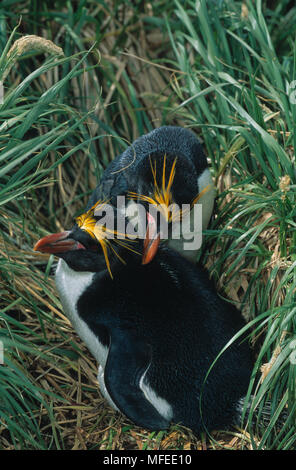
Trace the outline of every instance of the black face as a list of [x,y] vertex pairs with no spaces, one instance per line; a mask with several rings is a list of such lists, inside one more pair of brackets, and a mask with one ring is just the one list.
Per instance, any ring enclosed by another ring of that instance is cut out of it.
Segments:
[[93,238],[85,231],[75,225],[72,230],[54,234],[45,237],[38,241],[34,248],[35,251],[39,251],[45,253],[49,253],[65,260],[69,267],[76,271],[82,271],[99,272],[107,269],[104,253],[100,243]]
[[140,252],[142,245],[139,248],[137,240],[130,244],[126,240],[120,241],[114,239],[105,241],[103,245],[84,230],[80,228],[76,225],[69,231],[49,235],[38,241],[34,248],[35,251],[53,254],[66,262],[70,268],[76,271],[87,272],[105,272],[113,278],[113,271],[116,271],[118,266],[123,266],[122,261],[126,262],[132,258],[137,263],[141,263]]
[[69,234],[68,238],[77,242],[83,247],[58,253],[54,253],[66,262],[71,269],[78,271],[99,272],[107,269],[105,259],[101,245],[86,232],[75,225]]
[[[190,160],[174,154],[166,153],[164,158],[164,152],[156,152],[149,155],[149,158],[142,158],[139,162],[134,171],[128,175],[128,186],[135,192],[152,197],[155,190],[155,182],[153,174],[153,170],[155,169],[156,182],[159,189],[163,190],[163,173],[165,173],[165,186],[167,187],[171,171],[176,159],[174,176],[171,187],[172,202],[176,204],[190,204],[197,195],[198,191],[197,176],[195,168]],[[164,159],[165,161],[165,170],[164,167]]]
[[[191,204],[198,191],[196,171],[189,160],[180,156],[176,158],[175,154],[166,153],[164,158],[163,152],[155,152],[148,156],[151,158],[142,158],[134,171],[126,173],[127,197],[131,197],[138,203],[144,206],[143,219],[138,221],[144,228],[143,236],[138,242],[137,252],[142,253],[144,248],[144,256],[143,265],[151,261],[155,255],[160,242],[170,237],[174,217],[166,211],[156,210],[157,204],[168,206],[175,203],[182,209],[181,204]],[[35,249],[47,253],[52,253],[61,258],[75,271],[100,272],[107,269],[110,273],[113,264],[118,261],[120,256],[125,260],[131,253],[113,240],[109,240],[103,244],[95,239],[85,230],[78,227],[85,227],[83,222],[78,222],[79,226],[75,224],[71,231],[46,237],[36,244]],[[153,223],[149,231],[149,239],[145,233],[148,212],[152,215]],[[94,212],[90,203],[91,208],[83,215],[94,219]],[[117,219],[117,214],[115,220],[115,231]],[[131,244],[131,249],[136,245]],[[151,205],[149,198],[153,200]]]

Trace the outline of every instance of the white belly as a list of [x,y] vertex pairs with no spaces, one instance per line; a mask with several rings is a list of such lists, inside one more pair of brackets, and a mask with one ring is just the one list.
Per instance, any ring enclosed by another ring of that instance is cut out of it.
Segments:
[[100,390],[102,394],[110,405],[113,406],[111,407],[117,411],[120,411],[115,404],[111,398],[107,390],[104,379],[104,370],[102,366],[100,365],[98,370],[98,374],[97,378],[100,386]]
[[[57,288],[64,311],[67,317],[68,317],[79,336],[86,345],[99,364],[98,374],[97,378],[100,386],[100,390],[102,394],[113,408],[118,411],[118,409],[112,400],[106,388],[104,380],[104,371],[108,354],[108,348],[104,346],[89,328],[84,320],[79,317],[77,310],[77,302],[84,290],[89,286],[93,279],[94,273],[86,272],[77,272],[71,269],[61,258],[58,263],[55,278]],[[146,398],[159,412],[163,416],[167,418],[171,416],[171,407],[165,400],[157,396],[156,394],[144,380],[145,372],[140,381],[140,386]]]
[[88,272],[77,272],[71,269],[64,261],[60,259],[57,267],[55,279],[61,302],[65,313],[71,322],[77,333],[82,340],[86,345],[99,364],[98,375],[98,380],[102,394],[113,408],[118,410],[116,406],[113,402],[107,391],[104,380],[104,370],[108,354],[108,348],[104,346],[89,328],[85,321],[78,315],[77,308],[77,302],[84,290],[89,286],[93,279],[94,273]]
[[173,419],[173,411],[171,405],[163,398],[158,395],[151,387],[148,382],[146,378],[146,374],[148,370],[150,365],[149,365],[144,373],[141,378],[139,385],[147,400],[152,404],[159,414],[169,421]]
[[93,279],[94,273],[88,272],[77,272],[71,269],[67,264],[67,263],[60,259],[57,267],[55,281],[56,279],[56,285],[65,314],[68,317],[77,333],[88,348],[97,361],[104,367],[107,359],[108,349],[100,342],[98,338],[89,328],[85,321],[78,315],[77,308],[77,302],[84,290],[89,286]]

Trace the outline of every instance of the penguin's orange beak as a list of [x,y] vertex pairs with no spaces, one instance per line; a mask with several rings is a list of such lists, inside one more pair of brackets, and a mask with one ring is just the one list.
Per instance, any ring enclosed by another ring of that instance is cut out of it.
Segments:
[[77,241],[69,238],[70,231],[65,231],[58,233],[52,234],[42,238],[36,243],[34,247],[34,251],[39,251],[39,252],[52,254],[61,253],[68,251],[82,249],[86,249],[83,245]]
[[148,211],[147,214],[147,228],[144,243],[142,260],[142,264],[145,265],[151,262],[155,256],[157,252],[159,246],[160,240],[160,234],[157,229],[157,225],[155,220]]

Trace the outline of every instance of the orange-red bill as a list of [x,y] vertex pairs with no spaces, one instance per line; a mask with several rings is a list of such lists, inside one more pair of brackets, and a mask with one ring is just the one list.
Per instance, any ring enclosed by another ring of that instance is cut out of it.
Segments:
[[70,232],[68,231],[52,234],[42,238],[36,243],[34,247],[34,251],[38,251],[44,253],[51,253],[49,254],[62,253],[68,251],[82,249],[86,249],[83,245],[75,240],[68,238]]
[[147,212],[147,223],[148,221],[147,228],[143,248],[142,264],[144,265],[150,263],[156,255],[159,246],[160,240],[160,234],[157,230],[157,226],[154,218]]

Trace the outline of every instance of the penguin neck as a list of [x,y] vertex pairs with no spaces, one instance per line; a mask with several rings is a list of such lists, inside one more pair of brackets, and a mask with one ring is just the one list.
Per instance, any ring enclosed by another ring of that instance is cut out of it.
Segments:
[[[179,286],[179,277],[176,269],[174,268],[175,264],[175,258],[177,257],[183,266],[183,258],[168,247],[166,243],[161,243],[158,249],[157,255],[155,257],[151,262],[146,265],[142,265],[142,257],[135,253],[126,250],[121,251],[121,255],[126,264],[124,264],[118,259],[113,259],[111,265],[112,276],[114,280],[122,278],[128,279],[131,285],[140,282],[147,282],[147,286],[154,279],[157,284],[159,283],[159,277],[163,275],[160,273],[165,273],[165,277],[168,276],[175,286]],[[142,244],[140,243],[136,246],[140,254],[142,251]]]
[[[109,255],[110,270],[113,277],[120,275],[124,271],[126,267],[130,267],[134,268],[141,265],[141,254],[143,249],[141,244],[137,241],[133,242],[135,243],[129,245],[130,249],[126,248],[123,246],[116,245],[114,248],[116,250],[116,254],[110,250]],[[108,269],[106,265],[106,272],[108,272]],[[110,275],[110,273],[107,274]]]

